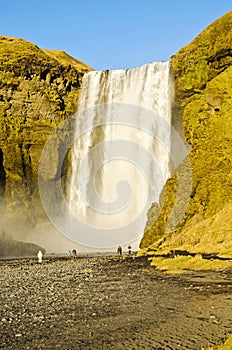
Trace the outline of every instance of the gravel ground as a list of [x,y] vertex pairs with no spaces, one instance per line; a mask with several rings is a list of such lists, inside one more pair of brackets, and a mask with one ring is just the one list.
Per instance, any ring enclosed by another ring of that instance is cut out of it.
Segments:
[[221,342],[232,330],[232,270],[216,272],[192,272],[179,276],[165,274],[148,265],[146,259],[142,258],[120,260],[117,256],[116,257],[79,258],[74,263],[63,258],[46,258],[42,265],[31,259],[24,259],[0,261],[0,349],[60,349],[67,350],[84,349],[99,350],[103,349],[132,350],[150,349],[159,350],[193,349],[200,350]]

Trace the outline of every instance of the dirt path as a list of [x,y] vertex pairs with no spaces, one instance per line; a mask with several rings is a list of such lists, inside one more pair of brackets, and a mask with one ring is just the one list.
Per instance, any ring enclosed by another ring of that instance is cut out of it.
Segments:
[[232,271],[210,272],[195,272],[180,276],[166,275],[149,266],[143,258],[137,259],[120,260],[116,258],[108,257],[104,258],[82,258],[73,263],[69,261],[60,259],[48,259],[41,265],[29,259],[0,262],[0,349],[62,349],[66,350],[85,349],[98,350],[105,349],[130,350],[153,349],[160,350],[193,349],[199,350],[208,346],[219,343],[227,334],[232,333]]

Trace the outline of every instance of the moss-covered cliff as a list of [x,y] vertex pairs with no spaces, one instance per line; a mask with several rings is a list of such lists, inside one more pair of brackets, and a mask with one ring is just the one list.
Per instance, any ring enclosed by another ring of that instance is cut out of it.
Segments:
[[[147,225],[141,247],[150,251],[168,251],[185,247],[185,242],[191,241],[190,236],[195,237],[197,232],[197,241],[192,240],[192,246],[188,243],[188,250],[196,251],[196,244],[198,244],[198,251],[208,251],[207,241],[217,242],[217,231],[223,244],[222,235],[226,241],[226,253],[232,255],[232,227],[228,220],[228,212],[232,199],[232,68],[232,12],[229,12],[206,28],[198,37],[172,57],[171,62],[172,70],[175,78],[176,98],[174,109],[175,118],[178,110],[178,118],[183,119],[183,123],[185,138],[192,148],[189,156],[192,168],[192,191],[185,215],[175,229],[167,232],[166,227],[167,221],[175,201],[175,195],[177,187],[178,170],[167,183],[165,191],[162,195],[164,199],[164,205],[155,224],[153,218],[157,210],[154,205],[149,212]],[[223,253],[216,245],[215,249]],[[211,244],[209,249],[213,249]]]
[[44,50],[24,40],[7,37],[0,37],[0,187],[1,207],[7,208],[8,213],[13,213],[20,208],[26,220],[34,219],[38,214],[39,200],[37,184],[37,176],[39,159],[44,143],[52,131],[60,121],[74,113],[77,107],[77,100],[80,89],[83,74],[91,70],[87,65],[71,57],[64,52]]

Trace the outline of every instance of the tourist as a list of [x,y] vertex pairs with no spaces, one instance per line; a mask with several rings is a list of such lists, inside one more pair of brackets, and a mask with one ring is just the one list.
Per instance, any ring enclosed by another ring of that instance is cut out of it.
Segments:
[[68,258],[71,258],[72,257],[72,253],[70,249],[68,252]]
[[73,249],[72,252],[72,259],[75,260],[77,255],[76,249]]
[[122,256],[122,247],[120,245],[117,250],[119,256]]
[[42,261],[42,257],[43,255],[41,250],[40,249],[37,255],[38,259],[38,263],[40,263],[41,265]]
[[130,244],[128,247],[128,255],[131,255],[132,251],[132,248]]

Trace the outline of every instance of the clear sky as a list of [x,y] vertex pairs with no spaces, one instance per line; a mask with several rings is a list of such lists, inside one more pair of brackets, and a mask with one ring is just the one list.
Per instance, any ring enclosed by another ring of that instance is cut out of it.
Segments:
[[128,68],[139,66],[149,62],[166,60],[183,46],[187,44],[209,24],[232,9],[231,0],[98,0],[2,0],[0,4],[0,35],[7,35],[28,40],[43,48],[63,50],[76,58],[81,60],[98,70]]

